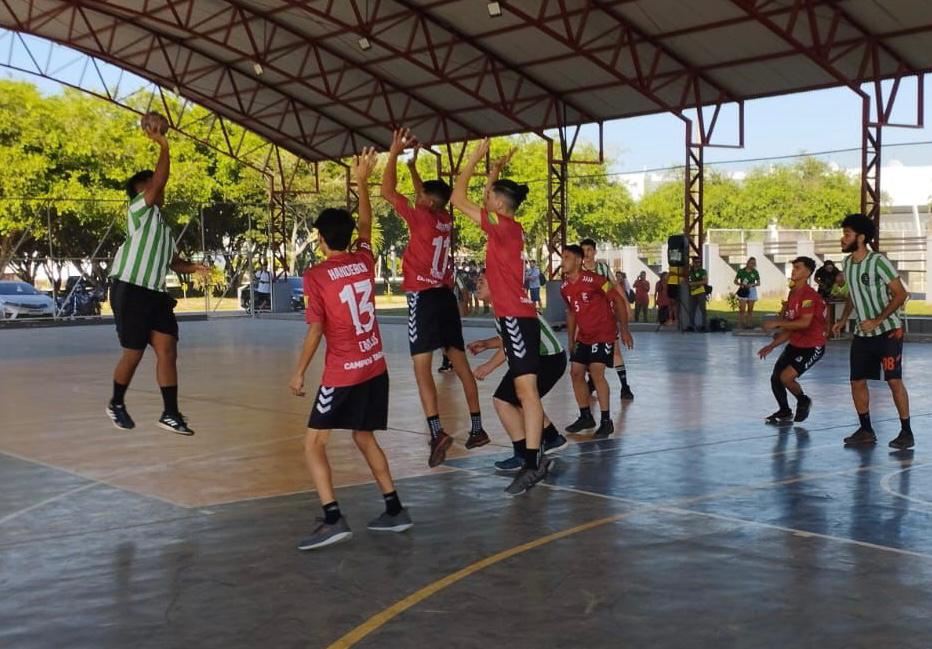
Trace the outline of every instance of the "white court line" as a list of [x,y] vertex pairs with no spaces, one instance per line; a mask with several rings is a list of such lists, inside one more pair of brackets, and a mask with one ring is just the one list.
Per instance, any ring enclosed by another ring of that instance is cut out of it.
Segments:
[[913,469],[925,466],[930,466],[926,463],[913,465],[887,474],[881,479],[880,484],[882,490],[892,496],[932,508],[932,501],[919,498],[907,495],[893,489],[889,484],[895,476],[911,471]]
[[20,509],[0,518],[0,526],[5,523],[29,512],[40,508],[52,503],[63,499],[77,493],[87,490],[93,487],[100,486],[101,482],[90,482],[79,487],[73,488],[57,495],[43,500],[30,506]]
[[[662,503],[635,510],[633,513],[648,513],[652,511],[688,516],[698,516],[743,525],[762,528],[787,533],[806,538],[815,538],[863,547],[876,550],[919,558],[932,560],[932,554],[919,552],[881,545],[849,538],[808,531],[751,520],[681,508]],[[645,503],[619,497],[566,487],[541,483],[546,487],[553,490],[566,491],[603,499],[611,500],[630,505],[641,505]]]

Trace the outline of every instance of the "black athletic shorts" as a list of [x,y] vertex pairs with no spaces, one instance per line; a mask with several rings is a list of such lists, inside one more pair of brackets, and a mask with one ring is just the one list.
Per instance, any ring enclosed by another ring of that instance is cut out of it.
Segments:
[[680,287],[679,284],[672,284],[668,283],[666,286],[667,295],[670,300],[678,300],[679,296],[679,291]]
[[577,342],[570,357],[570,362],[577,363],[587,366],[594,363],[599,363],[604,364],[608,369],[613,367],[615,342],[588,344]]
[[799,377],[801,376],[824,356],[825,346],[810,348],[802,348],[787,344],[774,366],[773,374],[779,376],[786,367],[792,366],[796,371]]
[[389,383],[388,371],[357,385],[337,387],[320,386],[308,422],[308,427],[320,430],[340,429],[366,431],[385,430],[387,426]]
[[[540,357],[540,363],[537,375],[537,386],[540,397],[544,397],[562,377],[567,365],[566,354],[562,353]],[[521,406],[515,387],[514,376],[509,369],[503,377],[493,396],[495,398],[516,406]]]
[[850,351],[850,377],[851,381],[862,380],[880,380],[882,367],[884,380],[902,379],[903,330],[899,328],[877,336],[854,336]]
[[537,317],[505,317],[499,319],[504,349],[508,363],[510,374],[514,377],[530,374],[538,374],[540,362],[540,326]]
[[459,305],[454,292],[449,287],[440,287],[407,294],[408,308],[408,334],[410,354],[412,356],[442,348],[453,347],[462,351],[465,349]]
[[149,343],[150,335],[154,331],[179,338],[178,324],[173,311],[176,301],[167,293],[156,291],[133,284],[114,279],[110,289],[110,302],[121,347],[136,350],[144,350]]

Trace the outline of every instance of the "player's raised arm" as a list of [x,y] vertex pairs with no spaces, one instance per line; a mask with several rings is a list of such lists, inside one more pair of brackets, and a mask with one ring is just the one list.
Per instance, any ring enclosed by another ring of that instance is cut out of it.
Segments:
[[393,132],[392,143],[389,150],[388,157],[384,171],[380,191],[380,196],[394,205],[396,201],[404,198],[397,193],[397,165],[398,157],[403,150],[409,145],[410,139],[410,132],[406,129],[399,129]]
[[420,144],[415,141],[413,152],[411,158],[406,162],[410,173],[414,190],[416,194],[422,193],[424,189],[423,181],[417,169],[417,161],[420,148]]
[[490,142],[489,138],[484,138],[473,151],[462,170],[455,181],[452,194],[452,202],[455,208],[477,223],[481,223],[482,207],[468,199],[468,188],[478,162],[488,153]]
[[350,166],[352,175],[356,181],[359,200],[357,226],[359,238],[364,240],[371,241],[372,231],[372,212],[368,184],[368,179],[378,161],[378,155],[373,147],[363,148],[361,153],[353,158]]
[[149,125],[145,130],[146,135],[160,147],[159,156],[152,180],[145,192],[144,197],[147,207],[161,203],[164,192],[170,173],[170,154],[168,141],[165,135],[160,130],[158,125]]

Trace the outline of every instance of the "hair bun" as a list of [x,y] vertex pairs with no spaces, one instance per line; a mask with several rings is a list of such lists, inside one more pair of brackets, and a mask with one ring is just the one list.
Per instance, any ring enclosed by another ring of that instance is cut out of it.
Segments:
[[527,184],[521,184],[516,186],[516,194],[518,198],[522,201],[526,199],[529,193],[529,188]]

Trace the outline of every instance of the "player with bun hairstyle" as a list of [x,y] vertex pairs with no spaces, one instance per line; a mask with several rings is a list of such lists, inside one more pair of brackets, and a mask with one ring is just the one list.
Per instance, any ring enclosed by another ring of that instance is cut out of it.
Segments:
[[524,230],[514,215],[529,194],[528,186],[506,179],[499,179],[499,175],[514,153],[514,149],[493,163],[489,171],[483,206],[476,204],[468,198],[468,186],[478,163],[489,151],[490,141],[485,137],[472,153],[454,184],[452,199],[454,206],[479,225],[487,237],[485,275],[491,295],[492,306],[501,328],[503,346],[521,409],[526,439],[524,465],[505,492],[512,496],[521,494],[546,477],[549,461],[540,454],[544,414],[538,389],[538,376],[540,365],[540,328],[535,307],[524,289]]

